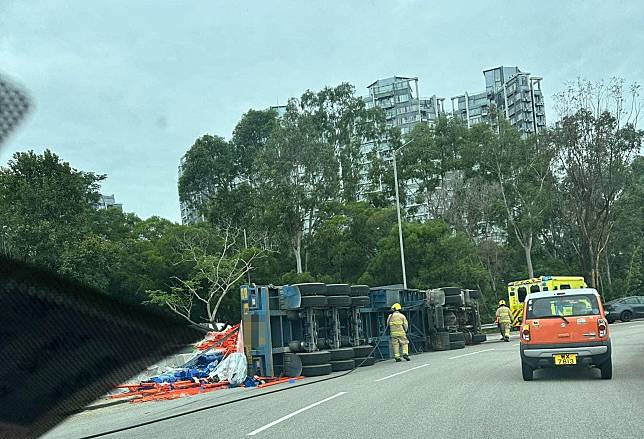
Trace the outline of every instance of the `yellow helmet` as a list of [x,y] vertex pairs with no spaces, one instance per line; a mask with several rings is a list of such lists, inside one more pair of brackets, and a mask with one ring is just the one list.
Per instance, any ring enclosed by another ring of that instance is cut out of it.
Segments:
[[395,303],[391,306],[391,310],[393,311],[397,311],[401,310],[401,305],[399,303]]
[[507,305],[506,304],[505,300],[500,300],[499,302],[499,306],[503,305]]

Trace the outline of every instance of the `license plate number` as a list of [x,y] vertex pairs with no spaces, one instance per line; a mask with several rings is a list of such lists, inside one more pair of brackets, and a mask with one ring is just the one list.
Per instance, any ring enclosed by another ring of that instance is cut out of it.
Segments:
[[554,355],[554,357],[555,365],[559,366],[568,365],[576,365],[577,363],[577,354],[556,354],[558,355]]

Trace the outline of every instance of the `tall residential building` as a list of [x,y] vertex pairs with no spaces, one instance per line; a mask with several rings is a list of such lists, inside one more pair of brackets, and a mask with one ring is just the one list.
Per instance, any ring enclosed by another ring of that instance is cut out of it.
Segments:
[[[444,98],[434,95],[427,98],[421,97],[419,91],[419,82],[417,77],[392,76],[394,77],[376,80],[368,86],[369,95],[364,97],[363,99],[368,108],[380,107],[384,110],[387,126],[400,128],[402,136],[408,135],[418,123],[427,123],[432,125],[444,111]],[[391,146],[385,142],[369,142],[362,145],[362,149],[365,156],[361,182],[361,192],[364,198],[368,193],[368,161],[367,154],[374,152],[380,157],[387,161],[392,159]],[[411,201],[405,205],[409,218],[423,220],[429,218],[430,214],[427,203],[417,203]],[[411,182],[409,189],[412,195],[410,199],[415,200],[418,187],[417,183]]]
[[541,86],[542,78],[523,72],[517,67],[507,67],[501,66],[483,71],[486,87],[485,91],[473,93],[466,93],[452,98],[452,110],[454,114],[460,117],[467,123],[468,127],[478,123],[489,123],[493,125],[497,124],[499,116],[503,116],[524,136],[538,132],[546,126],[545,113],[545,108]]
[[110,208],[115,208],[122,211],[122,203],[116,203],[114,194],[108,195],[100,194],[99,200],[95,207],[98,210],[102,210]]

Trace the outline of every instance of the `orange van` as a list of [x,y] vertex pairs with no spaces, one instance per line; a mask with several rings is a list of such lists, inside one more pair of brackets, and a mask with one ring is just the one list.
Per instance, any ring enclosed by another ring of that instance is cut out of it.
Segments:
[[534,369],[549,367],[596,367],[600,369],[602,379],[612,379],[611,345],[608,326],[599,294],[594,288],[580,288],[531,293],[526,296],[523,309],[523,316],[520,332],[520,351],[523,379],[529,381],[533,379]]

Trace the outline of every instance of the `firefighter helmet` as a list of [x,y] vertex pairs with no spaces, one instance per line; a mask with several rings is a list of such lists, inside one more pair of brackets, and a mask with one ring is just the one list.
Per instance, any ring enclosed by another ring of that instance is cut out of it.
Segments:
[[506,304],[505,300],[500,300],[499,302],[499,306],[506,305]]
[[399,303],[395,303],[391,306],[391,310],[393,311],[397,311],[401,310],[401,305]]

